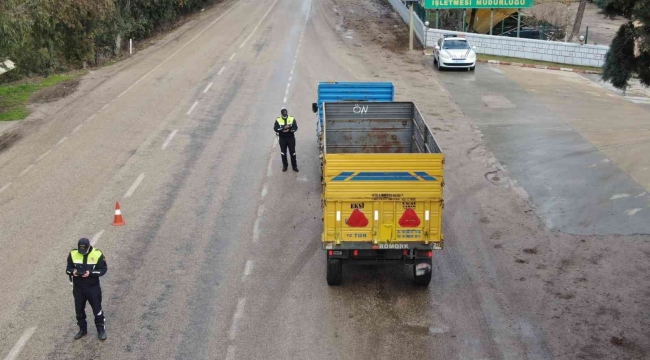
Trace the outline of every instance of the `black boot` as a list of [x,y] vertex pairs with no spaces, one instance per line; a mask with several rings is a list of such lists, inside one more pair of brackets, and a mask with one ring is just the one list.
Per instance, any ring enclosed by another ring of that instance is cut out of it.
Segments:
[[107,339],[107,335],[105,329],[106,328],[99,328],[97,329],[98,333],[98,339],[102,341]]
[[286,166],[285,164],[282,169],[283,172],[286,172],[288,168],[287,164]]
[[80,339],[86,335],[88,330],[80,328],[80,330],[75,334],[74,339],[76,340]]
[[299,170],[297,166],[293,166],[293,171],[295,172],[299,172]]

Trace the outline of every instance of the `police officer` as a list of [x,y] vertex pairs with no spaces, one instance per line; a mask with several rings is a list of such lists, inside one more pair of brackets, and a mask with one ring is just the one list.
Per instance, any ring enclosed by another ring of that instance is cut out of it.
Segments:
[[105,329],[105,317],[101,304],[102,296],[99,278],[105,274],[107,270],[107,265],[102,251],[91,246],[88,238],[81,238],[78,242],[78,247],[70,252],[67,261],[67,267],[66,272],[72,280],[73,286],[73,294],[75,302],[75,308],[77,323],[79,327],[79,332],[73,337],[78,340],[87,334],[87,326],[85,309],[87,300],[89,302],[94,314],[94,320],[100,340],[106,340],[107,337]]
[[276,119],[274,126],[274,130],[279,137],[279,141],[283,166],[283,172],[286,172],[288,167],[287,154],[287,147],[291,157],[291,161],[292,167],[295,172],[298,172],[295,148],[295,138],[294,133],[298,130],[297,121],[292,117],[288,115],[287,109],[283,107],[281,110],[281,116]]

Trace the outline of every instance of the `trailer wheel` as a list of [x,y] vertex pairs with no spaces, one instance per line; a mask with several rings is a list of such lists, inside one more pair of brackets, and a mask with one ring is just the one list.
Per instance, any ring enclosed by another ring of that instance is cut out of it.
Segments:
[[331,259],[327,258],[327,264],[326,277],[328,285],[333,286],[340,285],[342,282],[342,259]]
[[[413,269],[414,281],[416,285],[421,286],[427,286],[430,284],[432,273],[432,259],[426,259],[424,260],[419,260],[413,265]],[[418,265],[425,267],[419,271],[424,273],[418,275]]]

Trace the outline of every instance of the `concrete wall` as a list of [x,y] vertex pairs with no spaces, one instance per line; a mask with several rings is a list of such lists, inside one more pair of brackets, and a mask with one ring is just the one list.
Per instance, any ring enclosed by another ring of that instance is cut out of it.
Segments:
[[[410,19],[409,8],[400,0],[388,0],[388,1],[408,26]],[[414,13],[413,17],[414,19],[414,33],[418,40],[419,39],[420,43],[424,43],[424,25],[421,19]]]
[[[501,36],[494,36],[478,34],[462,33],[467,37],[471,44],[476,47],[476,52],[479,53],[552,62],[558,63],[599,67],[603,65],[605,55],[610,48],[606,46],[594,45],[583,45],[571,43],[517,38]],[[427,35],[427,43],[429,47],[434,46],[442,34],[456,33],[457,32],[433,29],[429,29]]]
[[[433,47],[442,35],[452,33],[465,35],[473,46],[476,46],[476,52],[479,53],[552,62],[558,63],[599,67],[603,66],[605,54],[609,51],[609,46],[591,45],[582,45],[570,43],[497,36],[457,32],[433,29],[429,29],[426,33],[426,39],[427,47]],[[409,23],[409,10],[401,0],[388,0],[405,22]],[[414,32],[422,44],[425,39],[425,30],[423,22],[416,16],[414,16]]]

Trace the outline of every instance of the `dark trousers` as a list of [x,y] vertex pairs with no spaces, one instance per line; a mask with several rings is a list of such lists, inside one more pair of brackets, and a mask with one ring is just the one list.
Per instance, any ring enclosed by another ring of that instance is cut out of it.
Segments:
[[280,145],[282,162],[284,167],[288,167],[287,154],[287,147],[291,157],[291,163],[293,168],[297,168],[297,162],[295,148],[295,137],[279,137],[279,143]]
[[102,294],[100,285],[93,286],[82,287],[74,286],[73,288],[73,292],[75,304],[75,308],[77,323],[80,329],[87,330],[86,314],[85,312],[86,302],[89,302],[93,311],[95,324],[98,330],[103,330],[105,321],[104,313],[101,306]]

